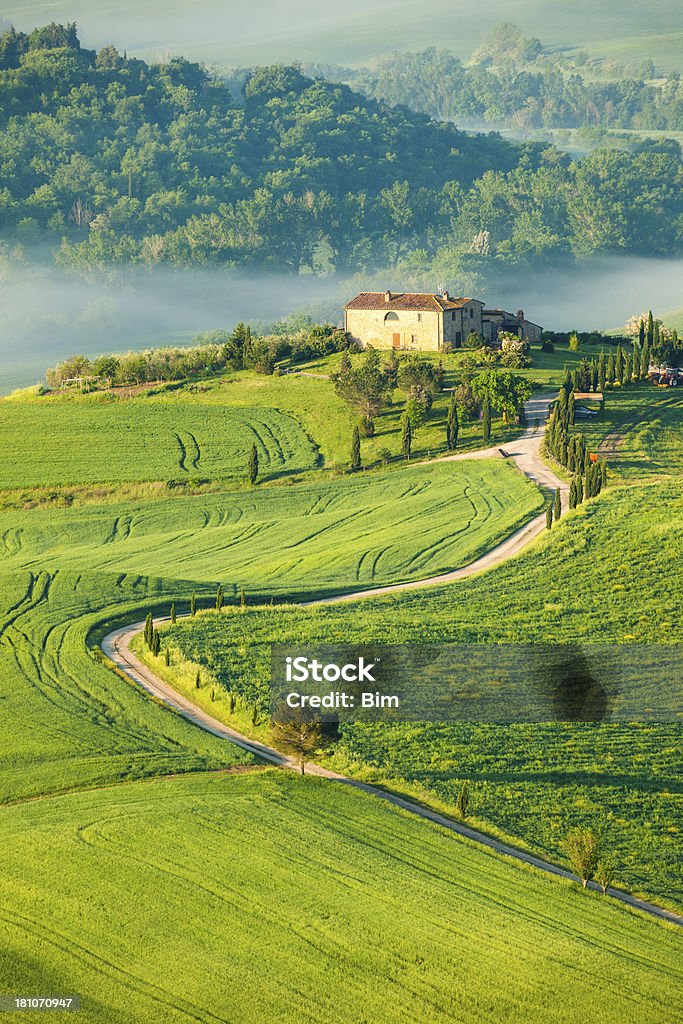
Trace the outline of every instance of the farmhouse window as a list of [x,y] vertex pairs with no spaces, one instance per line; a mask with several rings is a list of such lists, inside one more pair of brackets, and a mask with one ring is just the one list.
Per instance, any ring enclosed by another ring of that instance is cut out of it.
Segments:
[[451,314],[451,318],[453,322],[454,321],[456,317],[456,314],[454,310]]
[[417,317],[418,322],[421,322],[422,320],[422,314],[418,312]]
[[460,345],[462,341],[462,332],[460,331],[456,331],[455,337],[456,345]]
[[470,319],[474,318],[473,317],[473,307],[470,307],[469,312]]

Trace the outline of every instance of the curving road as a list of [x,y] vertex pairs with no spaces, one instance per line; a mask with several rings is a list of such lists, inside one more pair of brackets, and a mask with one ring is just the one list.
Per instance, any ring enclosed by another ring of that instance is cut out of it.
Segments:
[[[275,749],[242,734],[214,718],[153,673],[130,649],[131,640],[145,627],[144,621],[113,630],[101,642],[102,651],[118,669],[155,698],[199,727],[276,766],[295,771],[301,770],[298,763]],[[306,765],[306,773],[355,788],[477,843],[496,853],[513,858],[546,873],[576,881],[577,877],[565,869],[493,838],[453,819],[392,793],[310,763]],[[531,398],[525,408],[528,423],[539,422],[538,430],[531,426],[514,442],[508,444],[504,450],[492,448],[450,456],[433,461],[454,461],[476,458],[509,458],[533,481],[548,488],[560,490],[563,508],[567,505],[568,488],[540,458],[540,448],[551,397]],[[454,581],[488,569],[510,558],[529,544],[547,526],[544,512],[475,561],[455,571],[415,581],[351,593],[304,604],[308,606],[343,602]],[[683,916],[664,909],[620,890],[609,888],[609,895],[633,908],[683,927]],[[589,883],[590,889],[600,889],[595,883]]]

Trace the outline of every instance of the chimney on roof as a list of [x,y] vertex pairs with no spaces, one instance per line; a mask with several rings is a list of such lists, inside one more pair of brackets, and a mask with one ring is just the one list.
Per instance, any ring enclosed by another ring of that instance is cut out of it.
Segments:
[[442,298],[447,301],[449,300],[449,294],[448,290],[442,290]]
[[516,317],[520,320],[524,320],[524,312],[522,309],[518,309],[516,313]]
[[392,293],[390,290],[386,290],[384,294],[384,298],[387,303],[391,301],[392,297]]

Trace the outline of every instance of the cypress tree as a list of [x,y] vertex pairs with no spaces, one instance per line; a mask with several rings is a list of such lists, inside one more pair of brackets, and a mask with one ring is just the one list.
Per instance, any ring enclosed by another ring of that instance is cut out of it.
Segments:
[[553,515],[553,506],[550,502],[546,507],[546,527],[549,531],[552,527]]
[[197,669],[195,680],[195,686],[198,690],[201,686],[201,673],[200,669]]
[[654,326],[652,347],[655,352],[658,352],[660,345],[661,340],[659,323],[655,321]]
[[613,385],[616,377],[616,372],[614,354],[611,350],[610,352],[607,364],[607,370],[606,379],[608,384]]
[[350,460],[351,469],[355,471],[359,470],[361,467],[361,450],[360,433],[358,425],[355,425],[353,429],[352,436]]
[[483,441],[490,441],[491,429],[491,411],[490,398],[487,393],[484,398],[482,409],[482,419]]
[[599,373],[597,360],[594,357],[591,361],[591,388],[593,392],[597,392],[598,388],[599,378]]
[[652,311],[650,310],[648,313],[647,328],[646,336],[648,345],[651,347],[653,343],[654,339],[654,323]]
[[585,458],[585,439],[583,434],[576,434],[576,453],[577,471],[581,471]]
[[196,615],[197,609],[197,603],[196,594],[193,592],[191,596],[190,605],[190,613],[193,618]]
[[144,642],[148,648],[152,648],[153,636],[153,620],[152,613],[148,612],[146,617],[144,631]]
[[447,439],[447,446],[448,450],[452,451],[456,450],[459,431],[459,420],[457,407],[454,395],[451,395],[448,408],[447,425],[446,431]]
[[561,503],[561,492],[559,488],[555,492],[553,515],[556,522],[560,520],[562,512]]
[[641,348],[637,340],[633,343],[632,366],[632,374],[637,380],[640,376],[641,358]]
[[224,594],[223,589],[221,584],[219,583],[217,587],[216,595],[215,604],[216,611],[221,611],[223,607],[224,601]]
[[627,353],[625,357],[624,382],[623,380],[624,385],[630,385],[632,381],[633,369],[633,358],[631,353]]
[[243,610],[246,606],[246,594],[243,586],[240,590],[240,606]]
[[600,461],[601,488],[607,487],[607,464],[604,459]]
[[251,485],[255,485],[258,479],[259,467],[259,463],[258,450],[256,444],[253,444],[250,453],[248,465],[248,478]]
[[402,417],[402,452],[405,459],[409,460],[411,456],[412,434],[410,420],[406,412]]
[[166,666],[170,666],[170,649],[166,644],[164,647],[164,654],[165,664]]
[[579,387],[578,370],[575,369],[571,371],[571,387],[570,391],[579,391]]
[[606,359],[604,350],[601,350],[598,365],[598,389],[600,392],[604,392],[606,383],[607,370],[606,365]]
[[562,387],[567,396],[572,389],[572,383],[571,374],[569,368],[565,366],[565,370],[564,377]]
[[642,350],[640,369],[640,375],[642,379],[646,379],[648,377],[651,354],[650,349],[650,345],[646,342]]
[[572,435],[568,441],[567,450],[567,468],[572,474],[575,470],[576,464],[576,436]]
[[576,506],[576,482],[573,477],[570,483],[569,498],[569,508],[573,510]]
[[155,656],[159,655],[161,647],[161,643],[159,631],[155,628],[153,631],[151,648],[152,652]]
[[175,625],[177,620],[175,603],[172,603],[170,609],[170,620],[173,625]]
[[574,425],[575,421],[575,402],[574,391],[572,391],[568,397],[567,412],[568,415],[567,418],[568,425]]
[[641,318],[639,325],[639,342],[641,347],[643,346],[645,339],[645,324],[643,319]]
[[619,343],[617,350],[615,364],[615,379],[617,383],[622,384],[624,377],[624,353],[622,345]]
[[576,479],[576,500],[577,506],[583,502],[584,493],[582,476],[578,476]]
[[467,781],[464,781],[461,787],[456,804],[456,809],[457,813],[461,818],[465,818],[467,815],[469,803],[469,785]]

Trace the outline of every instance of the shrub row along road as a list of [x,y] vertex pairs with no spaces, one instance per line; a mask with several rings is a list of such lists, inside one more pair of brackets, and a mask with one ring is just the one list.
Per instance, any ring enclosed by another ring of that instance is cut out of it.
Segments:
[[[131,640],[144,628],[144,621],[113,630],[102,641],[102,651],[120,671],[162,703],[203,729],[236,745],[268,763],[291,770],[299,770],[299,765],[292,759],[273,748],[249,738],[212,717],[153,673],[130,649]],[[477,843],[499,854],[508,856],[550,874],[578,881],[568,870],[510,846],[435,811],[373,786],[328,770],[318,765],[307,764],[307,773],[353,787]],[[563,506],[566,507],[568,488],[541,459],[539,452],[551,398],[537,397],[530,400],[525,408],[528,423],[538,422],[538,428],[530,427],[503,451],[493,448],[446,457],[452,461],[471,458],[509,458],[531,479],[541,486],[560,490]],[[307,604],[329,604],[453,581],[493,567],[513,556],[532,541],[545,527],[545,511],[528,524],[470,564],[452,572],[412,582],[356,592]],[[632,907],[669,922],[683,926],[683,916],[664,909],[616,889],[608,889],[610,895]],[[589,883],[591,888],[599,888],[595,883]]]

